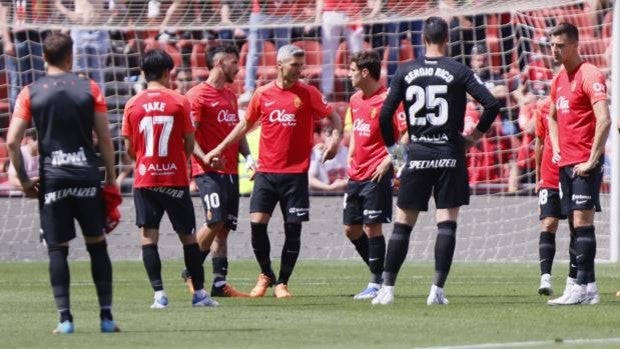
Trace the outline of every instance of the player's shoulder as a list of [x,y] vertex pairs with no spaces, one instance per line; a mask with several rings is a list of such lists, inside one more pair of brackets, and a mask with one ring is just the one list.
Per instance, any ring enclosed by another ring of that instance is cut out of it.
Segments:
[[350,104],[357,103],[358,103],[362,100],[363,94],[364,93],[360,90],[357,90],[350,98]]
[[267,91],[272,90],[276,88],[275,81],[272,81],[268,83],[257,88],[256,89],[254,92],[254,94],[263,94]]
[[145,93],[145,91],[143,90],[130,98],[126,103],[125,105],[125,109],[129,110],[139,103],[139,102],[143,97]]
[[580,69],[579,70],[581,74],[582,80],[596,80],[600,79],[604,77],[603,73],[594,65],[588,62],[583,62],[578,69]]

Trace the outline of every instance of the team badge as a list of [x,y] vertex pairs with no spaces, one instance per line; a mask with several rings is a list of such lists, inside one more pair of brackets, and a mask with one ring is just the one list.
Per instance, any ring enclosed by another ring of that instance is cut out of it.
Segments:
[[295,108],[299,108],[302,104],[302,102],[300,98],[296,95],[293,101],[293,103],[295,107]]

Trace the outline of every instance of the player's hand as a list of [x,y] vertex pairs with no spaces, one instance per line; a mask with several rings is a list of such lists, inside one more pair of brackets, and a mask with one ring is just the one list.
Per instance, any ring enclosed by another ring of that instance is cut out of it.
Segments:
[[254,180],[255,175],[256,171],[256,163],[251,154],[248,154],[245,159],[247,161],[246,162],[245,166],[247,171],[251,173],[250,174],[249,180],[251,181]]
[[211,167],[215,169],[222,170],[224,167],[224,162],[222,156],[221,151],[216,147],[208,153],[202,158],[203,163],[206,165]]
[[38,198],[39,188],[39,179],[38,177],[34,177],[26,181],[21,183],[22,187],[22,189],[26,197],[31,198]]
[[595,166],[589,162],[586,162],[575,165],[573,168],[573,177],[578,176],[582,177],[586,177],[589,176],[590,172]]
[[390,169],[392,164],[392,160],[390,156],[386,156],[378,166],[373,173],[371,177],[371,181],[378,182],[380,182],[383,177],[387,174]]
[[552,157],[552,163],[557,164],[559,163],[561,159],[561,155],[560,152],[556,152],[554,149]]
[[14,44],[8,40],[5,40],[3,47],[4,53],[9,56],[14,56],[15,53],[14,48]]
[[333,159],[336,155],[338,150],[338,147],[340,142],[340,138],[338,134],[334,132],[334,135],[333,133],[329,142],[323,150],[322,156],[321,163],[323,163],[327,160]]

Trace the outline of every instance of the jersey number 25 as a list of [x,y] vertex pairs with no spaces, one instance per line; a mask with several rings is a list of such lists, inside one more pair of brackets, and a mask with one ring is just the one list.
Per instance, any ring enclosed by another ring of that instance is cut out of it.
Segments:
[[[447,91],[447,85],[429,85],[424,90],[421,86],[413,85],[407,88],[405,97],[407,101],[414,101],[409,108],[409,123],[413,126],[423,126],[427,125],[427,122],[434,126],[440,126],[446,123],[448,119],[448,103],[446,99],[436,95],[440,94],[445,94]],[[431,110],[436,110],[436,112],[429,112],[424,115],[417,115],[424,108]]]

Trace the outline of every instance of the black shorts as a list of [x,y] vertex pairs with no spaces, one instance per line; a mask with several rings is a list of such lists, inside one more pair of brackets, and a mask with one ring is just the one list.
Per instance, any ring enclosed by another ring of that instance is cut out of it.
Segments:
[[543,220],[544,218],[551,217],[561,219],[566,219],[566,215],[562,213],[561,204],[560,194],[558,189],[543,188],[539,190],[539,205],[540,211],[539,220]]
[[285,221],[291,223],[309,221],[309,202],[308,179],[307,173],[296,174],[262,173],[258,172],[255,176],[254,185],[250,200],[250,213],[258,212],[272,214],[278,201]]
[[222,221],[228,229],[236,231],[239,207],[239,186],[238,175],[214,173],[206,173],[195,177],[195,181],[198,187],[205,214],[205,219],[208,226]]
[[76,237],[74,218],[77,220],[84,236],[93,237],[103,235],[106,220],[105,209],[101,191],[101,186],[99,182],[78,182],[66,180],[47,180],[41,184],[39,198],[40,220],[41,231],[46,242],[50,246],[69,241]]
[[603,176],[603,172],[602,161],[598,161],[600,162],[591,170],[589,175],[584,177],[578,176],[573,176],[573,165],[560,168],[560,194],[562,206],[562,213],[568,215],[574,210],[591,210],[593,207],[597,213],[601,211],[599,196],[600,188]]
[[409,154],[407,163],[403,169],[400,178],[400,186],[397,201],[397,207],[404,209],[410,209],[420,211],[427,211],[429,198],[433,195],[437,209],[454,208],[469,204],[469,190],[468,175],[464,153],[458,155],[437,151],[426,151],[418,150]]
[[193,204],[190,196],[188,187],[154,187],[152,188],[138,188],[134,189],[134,202],[136,213],[136,225],[141,228],[150,229],[158,229],[164,212],[166,212],[175,231],[179,234],[193,234],[195,231],[195,216]]
[[366,181],[357,181],[349,180],[344,198],[343,209],[343,224],[348,225],[374,224],[377,223],[390,223],[392,216],[392,196],[393,194],[392,181],[391,171],[382,178],[380,182]]

